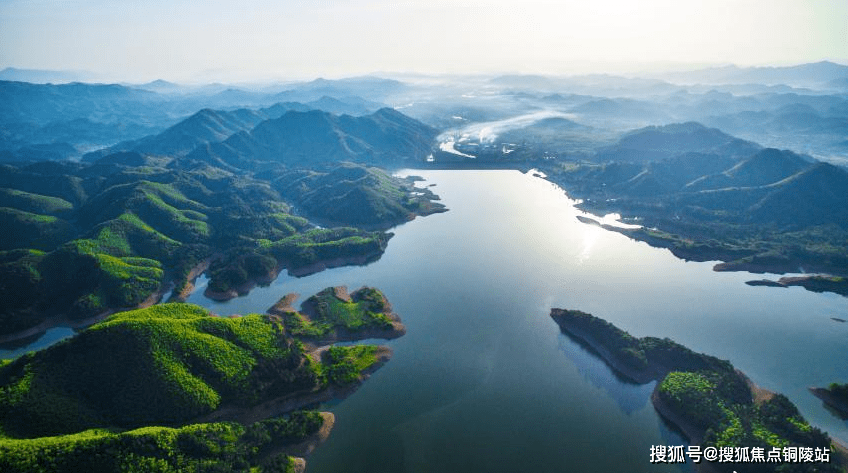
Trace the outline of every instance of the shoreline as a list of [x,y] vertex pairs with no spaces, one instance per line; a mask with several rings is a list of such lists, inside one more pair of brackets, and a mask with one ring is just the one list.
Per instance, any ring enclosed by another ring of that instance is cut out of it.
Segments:
[[[267,400],[251,407],[245,407],[234,405],[224,406],[212,412],[191,420],[189,423],[203,423],[223,421],[232,421],[247,425],[260,420],[285,414],[297,410],[336,399],[342,400],[354,393],[375,372],[387,363],[394,354],[390,347],[378,346],[378,350],[375,354],[377,361],[366,369],[361,372],[358,379],[351,384],[341,387],[331,385],[326,388],[318,391],[306,391],[287,395]],[[320,360],[321,353],[327,350],[329,346],[325,346],[306,353],[313,361]]]
[[[667,249],[676,257],[685,261],[703,262],[718,261],[712,269],[717,272],[746,272],[754,274],[775,274],[780,275],[798,273],[801,266],[801,261],[765,262],[747,262],[740,259],[756,255],[752,250],[704,247],[690,249],[682,248],[673,240],[647,234],[643,228],[629,229],[602,223],[597,215],[590,213],[591,217],[580,215],[575,217],[582,223],[596,226],[606,230],[621,234],[633,240],[647,243],[650,247]],[[777,282],[767,279],[747,281],[748,286],[757,286],[784,287],[800,286],[809,291],[816,292],[828,292],[848,297],[848,278],[836,274],[835,267],[812,265],[805,268],[815,274],[799,276],[783,276]]]
[[208,285],[204,291],[203,295],[209,299],[219,302],[223,302],[249,294],[251,290],[258,286],[266,286],[276,280],[283,268],[278,265],[274,269],[263,275],[250,278],[240,285],[235,288],[222,292],[212,291]]
[[808,387],[809,391],[823,402],[827,406],[838,412],[843,419],[848,419],[848,404],[836,398],[829,389],[817,387]]
[[79,319],[73,319],[64,314],[58,314],[47,317],[37,325],[20,331],[0,336],[0,343],[7,343],[41,334],[53,328],[64,327],[75,329],[87,327],[104,320],[115,313],[146,308],[161,302],[170,291],[172,294],[166,302],[184,302],[194,289],[194,282],[208,267],[211,262],[211,258],[207,258],[196,265],[190,270],[186,285],[177,296],[172,293],[175,285],[173,280],[165,282],[144,300],[135,306],[108,309],[95,315]]
[[659,372],[639,371],[623,363],[615,357],[609,349],[598,341],[592,335],[585,331],[552,314],[551,316],[560,328],[561,332],[591,348],[601,359],[609,367],[618,374],[623,376],[629,380],[638,384],[646,384],[652,381],[658,381]]
[[[368,264],[382,257],[383,251],[361,255],[334,258],[316,261],[307,265],[292,267],[287,261],[279,262],[275,268],[264,275],[250,278],[236,288],[223,292],[211,291],[208,286],[204,291],[204,296],[217,302],[225,302],[234,298],[246,296],[257,286],[267,286],[274,282],[284,269],[292,277],[304,277],[332,268],[355,265],[359,266]],[[192,284],[192,290],[185,295],[186,300],[194,289]]]
[[56,314],[45,318],[39,324],[21,331],[0,335],[0,344],[7,343],[26,338],[42,334],[51,329],[55,328],[64,327],[74,329],[85,328],[95,324],[104,320],[114,313],[122,312],[146,308],[158,303],[164,298],[167,293],[173,289],[173,281],[163,284],[140,303],[134,306],[119,308],[110,308],[92,316],[76,319],[68,317],[65,313]]
[[194,290],[197,278],[206,271],[209,267],[213,258],[214,257],[208,257],[203,260],[192,268],[187,275],[185,284],[181,291],[177,294],[172,293],[167,302],[185,302]]
[[384,222],[375,224],[354,224],[354,223],[318,218],[309,218],[309,222],[325,228],[340,227],[352,227],[363,230],[370,231],[387,231],[421,217],[448,212],[450,209],[439,202],[440,198],[427,188],[415,188],[414,192],[430,193],[435,197],[425,200],[431,205],[424,211],[410,211],[408,217],[388,220]]
[[288,455],[302,460],[309,456],[319,445],[326,441],[335,425],[335,416],[332,412],[321,411],[320,414],[323,420],[323,424],[317,432],[298,444],[282,447],[279,451],[273,453],[284,453]]

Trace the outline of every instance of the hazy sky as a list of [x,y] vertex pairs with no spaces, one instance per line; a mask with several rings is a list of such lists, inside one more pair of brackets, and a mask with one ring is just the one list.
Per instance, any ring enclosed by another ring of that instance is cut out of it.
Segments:
[[447,72],[530,72],[571,73],[637,70],[671,64],[672,68],[711,63],[751,65],[800,63],[827,59],[848,64],[848,0],[604,0],[582,1],[556,0],[353,0],[219,1],[157,0],[141,1],[95,0],[0,0],[0,67],[87,70],[130,81],[164,78],[173,80],[206,79],[224,80],[335,77],[380,71]]

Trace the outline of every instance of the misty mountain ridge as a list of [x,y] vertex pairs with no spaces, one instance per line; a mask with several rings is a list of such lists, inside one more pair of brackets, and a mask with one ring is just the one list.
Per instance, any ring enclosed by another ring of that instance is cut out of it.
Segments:
[[87,84],[76,82],[56,85],[50,84],[34,84],[23,82],[0,81],[0,103],[4,104],[0,111],[0,123],[31,122],[44,124],[61,119],[67,119],[87,117],[91,119],[95,117],[104,118],[133,117],[139,111],[133,108],[155,98],[155,93],[144,90],[130,88],[115,84]]
[[729,187],[752,187],[766,185],[780,181],[795,174],[811,165],[810,161],[791,151],[768,148],[760,151],[718,174],[706,175],[686,185],[686,191],[693,191],[724,188]]
[[[83,157],[83,161],[94,161],[110,154],[122,151],[134,151],[146,154],[176,156],[184,155],[201,145],[208,143],[222,141],[238,131],[251,129],[262,121],[279,115],[268,114],[263,110],[240,109],[229,111],[204,109],[167,129],[161,133],[136,140],[121,143],[117,145],[90,153]],[[271,108],[272,112],[285,113],[289,108],[282,106]],[[303,109],[309,108],[301,105]]]
[[249,169],[261,162],[275,162],[290,166],[347,161],[400,165],[409,161],[421,161],[430,153],[437,131],[392,109],[384,108],[370,115],[359,117],[344,115],[339,116],[316,110],[305,112],[290,111],[279,118],[262,122],[249,132],[241,131],[222,142],[203,146],[188,154],[185,159],[203,161],[232,168]]
[[743,187],[725,187],[681,194],[678,200],[678,205],[695,206],[715,212],[725,220],[752,224],[774,226],[788,230],[795,230],[820,225],[835,225],[843,229],[848,229],[848,171],[827,163],[818,162],[807,166],[798,172],[778,181],[763,185],[754,185]]
[[332,97],[322,97],[322,99],[306,104],[295,102],[277,103],[269,107],[257,109],[216,110],[205,108],[172,126],[161,133],[126,142],[83,155],[83,161],[92,161],[120,151],[135,151],[145,154],[168,156],[182,156],[205,144],[223,141],[239,131],[248,131],[264,120],[278,118],[289,111],[297,111],[322,110],[335,113],[339,110],[358,112],[362,114],[371,113],[361,104],[370,103],[360,98],[350,98],[356,104],[351,104]]
[[0,71],[0,80],[5,81],[10,81],[27,82],[37,84],[54,84],[74,82],[90,82],[96,79],[96,74],[88,71],[48,70],[7,67]]
[[779,84],[808,86],[812,85],[819,86],[831,81],[848,77],[848,66],[827,61],[790,66],[772,67],[741,67],[733,65],[708,68],[693,71],[668,73],[661,76],[673,82],[692,83],[707,83],[736,84],[755,83],[769,85]]
[[[79,156],[80,151],[113,146],[117,143],[134,140],[159,132],[204,108],[218,109],[257,108],[268,107],[281,101],[272,93],[251,91],[227,86],[185,87],[162,80],[140,85],[68,83],[55,85],[0,80],[0,124],[4,124],[0,136],[0,150],[5,150],[4,159],[22,161],[44,159],[41,153],[30,153],[28,146],[36,144],[43,145],[63,142],[76,149],[68,152],[50,155],[50,159],[63,159]],[[322,109],[336,113],[361,115],[375,111],[385,105],[361,97],[339,86],[334,89],[337,93],[333,97],[319,93],[307,107]],[[285,97],[304,97],[300,92],[292,92]],[[119,149],[129,149],[123,142]],[[312,90],[306,95],[317,95]]]
[[650,126],[629,132],[622,137],[615,145],[600,149],[594,158],[600,161],[633,161],[637,162],[658,161],[680,154],[694,152],[736,156],[748,155],[760,148],[757,144],[734,137],[714,128],[709,128],[697,122],[688,122],[658,126]]
[[392,79],[370,76],[363,76],[332,80],[318,78],[309,82],[295,84],[285,90],[269,97],[275,101],[296,101],[307,102],[317,100],[324,96],[335,97],[357,96],[369,101],[380,103],[384,102],[388,96],[404,92],[410,87],[402,82]]

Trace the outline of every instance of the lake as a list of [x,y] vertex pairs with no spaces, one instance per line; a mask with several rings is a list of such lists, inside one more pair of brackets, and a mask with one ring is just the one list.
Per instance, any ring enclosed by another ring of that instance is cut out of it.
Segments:
[[659,418],[648,399],[654,385],[635,386],[616,377],[603,362],[563,335],[548,314],[552,307],[578,309],[603,318],[636,336],[668,337],[692,349],[729,360],[760,386],[786,394],[812,423],[848,443],[848,424],[830,414],[806,387],[848,381],[848,325],[830,320],[848,313],[848,299],[831,294],[815,294],[799,288],[749,287],[743,282],[763,275],[712,272],[712,263],[683,262],[668,252],[576,220],[580,213],[562,189],[538,177],[516,171],[415,171],[407,173],[423,176],[451,211],[417,219],[396,228],[383,257],[368,266],[337,268],[298,279],[283,274],[269,286],[254,289],[249,295],[220,304],[203,297],[203,277],[189,300],[220,314],[263,312],[288,292],[300,293],[302,300],[327,286],[346,285],[352,289],[367,285],[382,289],[408,329],[405,337],[384,344],[395,350],[393,358],[348,399],[322,407],[335,413],[337,423],[328,441],[308,459],[308,472],[610,472],[681,471],[680,467],[649,465],[650,445],[682,445],[684,441]]

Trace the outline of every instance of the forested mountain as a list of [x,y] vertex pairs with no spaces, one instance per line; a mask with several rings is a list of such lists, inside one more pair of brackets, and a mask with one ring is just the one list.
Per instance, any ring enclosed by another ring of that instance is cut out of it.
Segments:
[[268,162],[290,166],[309,166],[344,161],[363,162],[393,167],[402,166],[406,163],[421,162],[431,151],[437,131],[392,109],[384,108],[370,115],[361,117],[339,116],[320,111],[299,112],[291,111],[276,119],[264,121],[248,132],[239,132],[223,142],[200,147],[187,155],[187,159],[202,161],[231,168],[251,169]]
[[[0,296],[5,300],[0,333],[10,334],[31,327],[57,316],[81,319],[108,311],[154,301],[173,286],[177,295],[188,282],[190,270],[208,258],[218,254],[209,288],[230,297],[250,289],[251,281],[272,278],[279,269],[300,270],[325,260],[362,263],[380,256],[391,234],[348,228],[314,229],[305,218],[293,214],[291,203],[298,205],[308,216],[333,220],[338,225],[365,225],[380,229],[442,208],[428,202],[436,196],[412,191],[412,183],[357,164],[331,165],[324,174],[282,173],[267,177],[274,183],[200,164],[189,169],[169,168],[174,158],[146,157],[136,153],[119,153],[90,164],[39,163],[21,167],[7,166],[0,168],[0,220],[5,228],[0,243]],[[319,179],[323,175],[339,176],[345,172],[352,178],[338,181]],[[294,192],[298,180],[321,192],[309,194],[309,187],[300,187],[302,193]],[[342,213],[329,213],[329,209],[347,209]]]
[[694,122],[658,126],[653,126],[635,130],[625,135],[613,146],[599,150],[596,157],[600,161],[632,161],[636,162],[657,161],[680,154],[690,152],[710,153],[728,156],[744,156],[758,149],[758,145],[731,136],[717,129],[709,128]]

